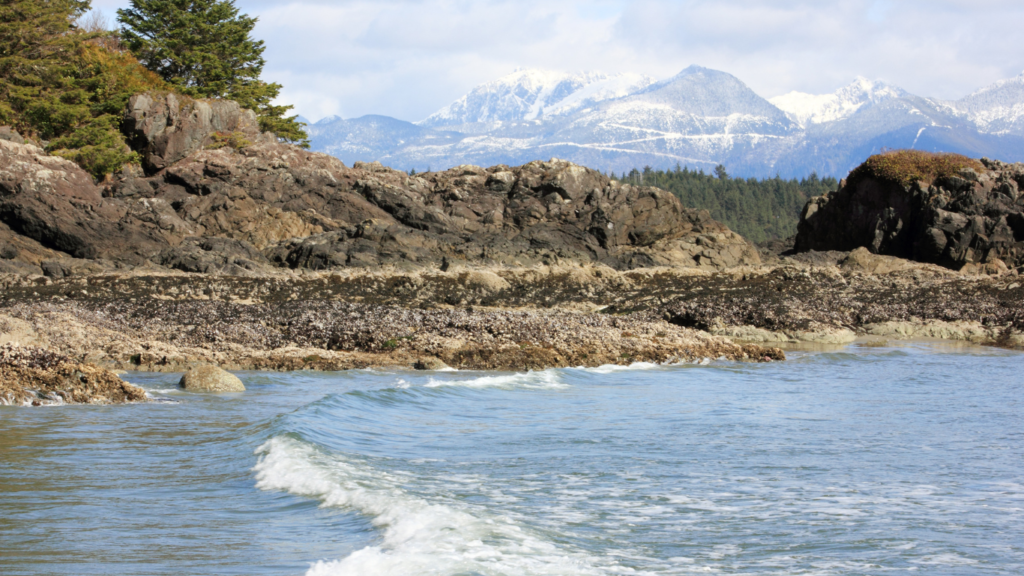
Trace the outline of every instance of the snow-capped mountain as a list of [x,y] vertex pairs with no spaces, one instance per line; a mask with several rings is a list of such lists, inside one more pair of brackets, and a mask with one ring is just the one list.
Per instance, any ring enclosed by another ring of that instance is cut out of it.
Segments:
[[997,82],[962,99],[956,103],[956,107],[967,115],[982,131],[990,133],[1009,133],[1024,134],[1024,73],[1014,78]]
[[346,162],[375,159],[398,169],[442,169],[461,164],[513,165],[556,156],[601,170],[627,171],[635,167],[671,168],[681,165],[708,170],[723,163],[733,175],[803,177],[813,172],[841,177],[871,154],[886,148],[914,148],[1024,161],[1024,75],[994,84],[959,101],[949,102],[920,97],[888,84],[861,78],[831,94],[817,95],[794,92],[767,101],[730,74],[693,65],[672,78],[657,82],[639,75],[522,70],[479,87],[421,122],[412,123],[376,115],[350,120],[330,118],[308,126],[313,149],[334,154]]
[[521,70],[475,88],[467,95],[418,123],[428,127],[455,126],[478,123],[493,123],[533,121],[556,115],[569,113],[601,101],[626,96],[654,83],[653,79],[637,74],[625,74],[609,75],[598,72],[583,72],[574,74],[542,70]]
[[902,90],[879,81],[872,81],[859,76],[853,83],[840,89],[833,94],[817,95],[794,91],[771,99],[771,103],[780,109],[801,126],[839,121],[850,117],[867,104],[874,104],[888,99],[904,97],[908,94]]

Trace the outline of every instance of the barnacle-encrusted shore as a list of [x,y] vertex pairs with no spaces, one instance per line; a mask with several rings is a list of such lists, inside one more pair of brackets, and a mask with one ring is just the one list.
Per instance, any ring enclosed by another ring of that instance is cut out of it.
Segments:
[[124,382],[107,369],[74,361],[62,354],[40,348],[19,346],[9,343],[0,346],[0,405],[31,406],[71,404],[116,404],[146,401],[146,394],[142,389]]
[[0,300],[0,342],[15,340],[52,350],[76,361],[116,369],[175,372],[205,362],[236,370],[337,370],[386,366],[513,370],[645,361],[667,363],[713,358],[760,361],[784,359],[780,344],[803,341],[843,344],[864,336],[892,338],[944,338],[1020,349],[1024,324],[1024,290],[1016,275],[967,275],[936,266],[857,252],[790,256],[764,266],[715,271],[669,268],[621,271],[591,266],[291,274],[256,278],[184,274],[114,274],[8,283]]

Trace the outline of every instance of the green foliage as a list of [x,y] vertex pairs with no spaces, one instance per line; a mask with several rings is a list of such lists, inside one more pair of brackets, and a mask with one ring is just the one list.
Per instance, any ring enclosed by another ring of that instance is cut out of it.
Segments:
[[239,150],[252,146],[252,142],[245,138],[243,134],[238,132],[223,133],[218,131],[211,136],[211,143],[206,146],[206,149],[212,150],[229,147]]
[[714,175],[677,166],[675,170],[656,171],[647,166],[643,171],[634,170],[617,178],[627,183],[660,187],[676,195],[685,207],[709,210],[713,218],[725,224],[734,231],[755,242],[785,238],[795,235],[799,216],[807,200],[813,196],[821,195],[838,187],[838,182],[830,177],[822,179],[812,173],[808,178],[785,180],[779,177],[759,180],[730,177],[723,165],[716,167]]
[[137,161],[137,157],[128,149],[120,132],[120,118],[129,97],[136,92],[165,87],[164,83],[146,70],[130,55],[115,51],[116,39],[101,31],[85,33],[72,23],[89,8],[88,0],[14,0],[0,5],[0,123],[12,126],[26,137],[40,141],[54,154],[76,161],[97,178],[118,170],[127,162]]
[[128,47],[144,65],[184,94],[199,98],[220,98],[233,100],[257,113],[262,130],[274,132],[281,139],[308,147],[306,136],[296,116],[285,116],[292,106],[276,106],[271,103],[280,94],[281,84],[263,82],[260,77],[265,61],[262,56],[265,44],[249,36],[258,19],[240,13],[233,0],[132,0],[130,9],[118,9],[118,21],[122,25],[121,36]]
[[117,171],[126,164],[140,162],[139,156],[125,145],[123,136],[118,129],[118,119],[108,113],[93,119],[87,124],[51,142],[48,149],[54,154],[76,162],[98,179]]
[[68,76],[74,74],[73,56],[82,44],[82,38],[74,32],[72,21],[89,8],[86,0],[11,0],[0,4],[0,121],[30,135],[37,133],[52,134],[83,118],[85,114],[80,108],[81,94],[66,94],[70,80]]
[[872,177],[898,183],[907,187],[917,181],[924,181],[930,184],[934,179],[958,175],[964,169],[984,170],[984,166],[979,161],[958,154],[946,153],[934,153],[916,150],[895,150],[872,156],[850,174],[850,180],[866,177]]

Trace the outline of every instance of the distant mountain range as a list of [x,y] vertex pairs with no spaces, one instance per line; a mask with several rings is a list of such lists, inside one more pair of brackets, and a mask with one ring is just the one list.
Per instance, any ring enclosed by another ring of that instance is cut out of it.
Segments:
[[955,102],[916,96],[892,85],[860,78],[833,94],[816,95],[794,92],[767,101],[730,74],[693,65],[670,79],[659,81],[638,74],[566,73],[525,69],[483,85],[418,123],[378,115],[345,120],[334,116],[307,126],[313,150],[329,153],[348,163],[377,160],[396,169],[438,170],[460,165],[516,165],[539,159],[561,158],[603,171],[624,172],[636,167],[673,168],[678,165],[707,170],[724,163],[731,175],[801,177],[812,173],[842,177],[868,156],[886,148],[912,148],[990,157],[1008,161],[1024,161],[1024,75],[998,82]]

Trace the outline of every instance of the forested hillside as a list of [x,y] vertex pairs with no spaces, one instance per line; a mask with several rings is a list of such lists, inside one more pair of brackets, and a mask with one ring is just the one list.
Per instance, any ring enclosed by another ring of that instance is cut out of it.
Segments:
[[650,167],[613,177],[630,183],[654,186],[671,192],[682,200],[683,206],[710,210],[711,216],[755,243],[794,236],[801,211],[808,198],[834,190],[838,187],[838,181],[833,177],[820,178],[814,173],[803,179],[783,179],[777,176],[771,179],[731,178],[723,166],[718,166],[713,174],[678,166],[673,171],[654,170]]

